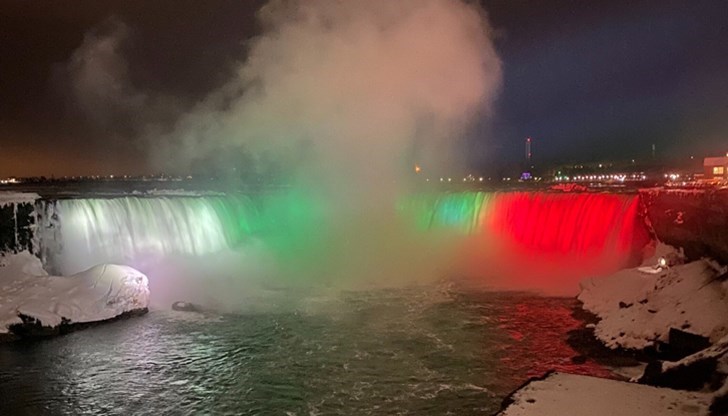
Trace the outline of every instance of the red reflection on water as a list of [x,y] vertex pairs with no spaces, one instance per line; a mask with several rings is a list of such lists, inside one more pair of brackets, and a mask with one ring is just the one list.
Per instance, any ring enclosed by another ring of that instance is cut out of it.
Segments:
[[610,194],[561,194],[514,192],[497,194],[481,212],[479,224],[480,232],[471,237],[462,250],[465,275],[482,278],[494,286],[522,289],[541,289],[551,293],[572,294],[578,290],[578,281],[588,276],[607,274],[639,262],[644,247],[651,239],[642,218],[638,196]]
[[[579,355],[566,341],[568,331],[579,328],[582,324],[571,315],[571,309],[565,305],[563,300],[536,297],[510,304],[504,303],[497,317],[498,327],[508,335],[510,342],[505,342],[500,357],[501,371],[505,374],[517,374],[522,380],[541,375],[550,370],[608,378],[615,377],[610,370],[590,360],[580,364],[573,363],[572,358]],[[538,357],[524,356],[534,354]]]

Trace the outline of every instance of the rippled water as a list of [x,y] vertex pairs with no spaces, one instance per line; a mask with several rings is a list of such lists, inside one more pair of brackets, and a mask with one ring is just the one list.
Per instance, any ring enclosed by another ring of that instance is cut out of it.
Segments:
[[578,366],[570,360],[576,353],[564,343],[566,332],[579,324],[569,315],[573,300],[512,293],[499,293],[435,286],[353,292],[279,293],[271,301],[265,300],[234,316],[154,311],[143,317],[114,323],[39,342],[23,342],[0,345],[0,415],[82,414],[149,415],[178,414],[320,415],[391,414],[493,414],[504,396],[528,378],[552,368],[587,374],[607,375],[609,371],[589,362]]

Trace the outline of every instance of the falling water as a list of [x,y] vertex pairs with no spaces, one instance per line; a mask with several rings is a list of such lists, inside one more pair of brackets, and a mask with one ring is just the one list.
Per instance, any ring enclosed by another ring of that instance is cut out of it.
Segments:
[[217,197],[163,197],[147,198],[131,197],[100,199],[71,199],[48,202],[44,210],[43,220],[40,238],[46,265],[62,273],[74,273],[99,263],[128,263],[138,256],[179,254],[186,255],[202,255],[215,252],[238,245],[254,232],[256,209],[249,198],[243,196]]
[[[73,273],[103,262],[143,265],[146,260],[172,256],[202,257],[260,242],[275,258],[279,268],[288,269],[283,275],[301,276],[308,267],[318,276],[332,272],[326,267],[353,257],[357,253],[371,257],[358,260],[373,272],[379,272],[391,262],[409,264],[417,251],[414,247],[390,247],[401,254],[380,258],[376,252],[366,254],[367,241],[357,245],[355,253],[345,251],[353,241],[371,239],[375,223],[362,228],[338,224],[323,202],[305,193],[288,192],[277,195],[257,195],[253,198],[240,195],[194,197],[127,197],[103,199],[74,199],[45,202],[41,216],[39,243],[45,264],[52,272]],[[411,232],[420,234],[419,240],[432,240],[435,235],[450,235],[441,251],[456,252],[451,269],[454,274],[475,275],[490,283],[501,279],[506,287],[529,288],[577,287],[576,282],[586,275],[614,271],[638,260],[649,237],[640,214],[639,195],[597,193],[563,194],[540,192],[462,192],[443,194],[422,194],[403,198],[397,207],[400,217],[410,224]],[[366,225],[365,210],[352,217]],[[344,226],[338,233],[331,228]]]
[[402,200],[399,205],[400,212],[409,217],[413,226],[421,230],[448,230],[463,235],[456,267],[457,273],[476,277],[498,287],[540,289],[555,293],[572,293],[578,286],[578,281],[588,275],[609,273],[639,261],[643,254],[642,250],[650,239],[640,208],[639,195],[596,193],[565,194],[542,192],[460,192],[442,195],[432,194],[411,196]]

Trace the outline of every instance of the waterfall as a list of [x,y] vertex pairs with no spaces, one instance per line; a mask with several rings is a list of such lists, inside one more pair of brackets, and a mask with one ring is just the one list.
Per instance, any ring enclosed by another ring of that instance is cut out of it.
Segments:
[[585,276],[607,274],[639,262],[643,255],[643,250],[651,237],[645,224],[639,195],[599,193],[503,192],[456,192],[456,193],[416,195],[404,198],[399,204],[399,210],[420,231],[443,232],[461,236],[454,274],[473,277],[484,281],[489,285],[505,288],[542,289],[554,293],[570,293]]
[[591,193],[568,194],[514,192],[498,194],[490,208],[490,218],[480,224],[480,227],[500,236],[509,238],[517,244],[528,249],[541,252],[556,252],[565,254],[587,256],[598,255],[610,250],[615,250],[626,255],[645,242],[645,229],[643,219],[639,218],[639,195],[630,195]]
[[610,247],[627,250],[632,246],[635,239],[642,241],[643,221],[639,216],[639,196],[599,193],[564,194],[539,192],[462,192],[440,195],[422,195],[411,197],[400,203],[400,211],[414,218],[413,222],[420,229],[448,229],[467,234],[487,234],[511,241],[519,246],[537,251],[556,252],[575,254],[598,253]]
[[[34,214],[37,218],[33,246],[50,273],[72,274],[101,263],[127,264],[138,268],[153,264],[169,264],[172,256],[183,256],[193,263],[219,261],[216,253],[261,248],[275,260],[275,264],[297,275],[308,266],[317,274],[326,275],[328,265],[359,261],[375,270],[391,263],[406,264],[421,254],[415,246],[408,247],[409,236],[398,246],[387,239],[394,252],[386,261],[370,253],[371,247],[381,245],[378,233],[386,234],[388,229],[377,229],[364,210],[331,218],[333,208],[306,192],[256,194],[254,198],[240,195],[212,196],[86,198],[36,201]],[[431,241],[439,245],[436,253],[455,253],[454,273],[482,275],[490,284],[492,277],[507,279],[511,287],[539,287],[561,281],[565,287],[576,287],[576,279],[592,274],[614,271],[638,260],[649,237],[643,218],[638,195],[598,193],[504,192],[460,192],[456,193],[411,195],[398,202],[397,211],[417,234],[414,241]],[[359,222],[352,228],[335,221],[347,218]],[[197,274],[205,275],[204,266]]]
[[41,229],[40,234],[41,256],[49,269],[63,273],[73,273],[100,263],[128,263],[141,256],[164,255],[201,255],[217,252],[238,245],[253,232],[256,210],[248,197],[216,196],[212,197],[165,197],[143,198],[138,197],[70,199],[45,202],[41,210]]

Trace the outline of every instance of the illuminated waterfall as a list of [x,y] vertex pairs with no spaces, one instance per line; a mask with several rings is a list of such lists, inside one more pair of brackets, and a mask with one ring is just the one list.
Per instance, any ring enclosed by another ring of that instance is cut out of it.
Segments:
[[65,273],[72,273],[102,262],[129,263],[141,256],[180,254],[178,255],[200,255],[217,252],[237,245],[253,232],[253,222],[255,218],[255,208],[247,197],[162,197],[148,198],[124,197],[104,199],[72,199],[49,202],[45,209],[44,222],[41,232],[41,237],[46,265]]
[[[302,268],[312,268],[312,275],[327,275],[329,264],[356,259],[362,264],[371,265],[373,273],[390,263],[406,264],[419,255],[417,244],[409,248],[406,237],[396,245],[391,235],[382,242],[378,239],[390,230],[360,212],[332,218],[332,207],[310,193],[288,191],[253,196],[137,197],[74,199],[41,202],[37,205],[39,226],[36,238],[44,264],[52,272],[71,274],[100,263],[118,263],[141,267],[176,255],[215,263],[217,253],[246,246],[262,247],[275,259],[278,266],[300,276]],[[397,208],[399,215],[416,235],[415,241],[431,241],[441,245],[438,253],[455,253],[453,273],[480,275],[490,283],[493,275],[507,280],[510,287],[576,286],[576,281],[586,275],[614,271],[637,260],[650,237],[641,216],[639,195],[592,193],[566,194],[542,192],[462,192],[458,193],[413,195],[400,199]],[[387,260],[370,253],[372,246],[389,245],[394,252]],[[359,221],[355,226],[347,227],[346,220]]]
[[639,195],[597,193],[501,192],[460,192],[441,195],[434,194],[409,196],[400,201],[399,209],[419,230],[451,232],[462,236],[463,242],[458,249],[460,256],[457,273],[485,279],[490,284],[511,288],[535,288],[553,291],[554,287],[563,288],[565,294],[587,275],[609,273],[639,261],[650,236],[640,210],[640,199]]
[[620,249],[628,250],[635,239],[642,241],[644,228],[639,217],[639,195],[629,195],[585,193],[579,194],[564,194],[537,192],[463,192],[438,195],[414,196],[400,204],[400,210],[413,216],[418,229],[450,229],[469,234],[483,233],[510,240],[521,246],[538,251],[570,253],[574,255],[601,251],[612,245]]

